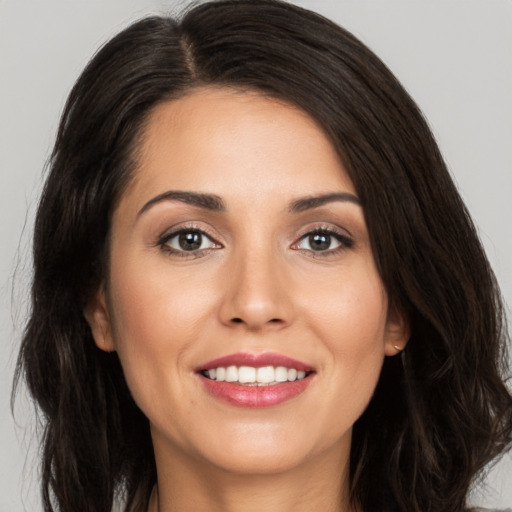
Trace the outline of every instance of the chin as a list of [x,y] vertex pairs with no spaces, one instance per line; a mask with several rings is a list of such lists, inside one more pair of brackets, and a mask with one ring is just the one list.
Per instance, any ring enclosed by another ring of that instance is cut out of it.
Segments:
[[223,453],[215,454],[210,454],[209,459],[211,466],[229,473],[236,475],[274,475],[291,471],[306,464],[311,455],[306,453],[292,452],[287,446],[284,451],[282,447],[273,449],[257,450],[253,447],[244,446],[232,451],[223,450]]
[[275,475],[308,468],[316,458],[320,459],[327,453],[333,454],[332,461],[342,461],[350,450],[351,433],[350,429],[340,436],[338,432],[326,432],[313,425],[306,425],[302,422],[302,428],[297,428],[296,422],[292,425],[267,423],[239,424],[230,428],[226,424],[219,434],[196,440],[196,455],[203,469],[208,468],[238,475]]

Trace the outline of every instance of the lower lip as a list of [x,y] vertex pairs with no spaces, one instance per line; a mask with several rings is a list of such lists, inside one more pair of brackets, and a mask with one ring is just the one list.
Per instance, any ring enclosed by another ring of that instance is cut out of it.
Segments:
[[222,382],[217,381],[200,376],[207,391],[212,395],[234,406],[250,408],[261,408],[274,406],[284,402],[297,396],[304,392],[311,381],[311,376],[295,381],[286,382],[268,386],[249,386],[241,385],[236,383]]

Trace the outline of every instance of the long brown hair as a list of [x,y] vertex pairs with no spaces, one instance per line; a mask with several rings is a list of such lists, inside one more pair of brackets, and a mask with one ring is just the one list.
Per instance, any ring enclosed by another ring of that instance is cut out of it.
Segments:
[[110,217],[137,164],[137,144],[149,112],[160,102],[181,96],[198,86],[216,85],[255,90],[298,106],[318,121],[338,151],[362,201],[376,263],[392,304],[408,313],[412,336],[402,357],[386,359],[373,400],[354,427],[350,472],[352,497],[366,512],[396,509],[402,512],[453,512],[465,510],[468,488],[485,465],[510,446],[512,438],[512,399],[503,382],[507,333],[499,291],[474,227],[447,170],[437,146],[421,112],[384,64],[354,36],[321,16],[276,0],[226,0],[198,5],[179,20],[156,16],[138,21],[108,42],[89,63],[70,93],[62,118],[37,216],[34,237],[34,273],[31,316],[27,324],[18,363],[17,379],[23,374],[46,422],[42,456],[42,491],[45,511],[82,512],[110,511],[115,501],[123,502],[126,511],[144,512],[157,475],[147,420],[134,403],[127,388],[117,355],[97,350],[82,312],[85,303],[104,277]]

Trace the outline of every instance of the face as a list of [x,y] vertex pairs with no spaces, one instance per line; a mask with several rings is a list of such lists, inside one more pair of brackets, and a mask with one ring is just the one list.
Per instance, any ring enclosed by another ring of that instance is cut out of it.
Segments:
[[370,401],[385,355],[393,355],[406,344],[407,327],[399,313],[389,312],[387,296],[376,269],[362,209],[352,183],[328,138],[312,118],[294,107],[253,93],[209,88],[159,106],[153,112],[143,138],[136,174],[114,213],[111,228],[109,276],[86,312],[98,347],[117,351],[132,395],[150,422],[157,460],[168,456],[202,468],[210,466],[236,472],[272,472],[288,470],[328,456],[348,461],[352,427]]

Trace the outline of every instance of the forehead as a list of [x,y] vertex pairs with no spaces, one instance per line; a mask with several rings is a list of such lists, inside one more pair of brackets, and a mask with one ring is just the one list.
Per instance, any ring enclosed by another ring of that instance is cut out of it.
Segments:
[[257,196],[261,198],[270,196],[288,198],[337,191],[354,193],[354,188],[333,145],[315,120],[303,111],[282,101],[264,96],[255,91],[241,91],[225,88],[203,88],[195,91],[181,98],[160,104],[152,112],[145,127],[138,153],[138,163],[133,182],[126,194],[150,197],[169,189],[207,192],[224,197]]

